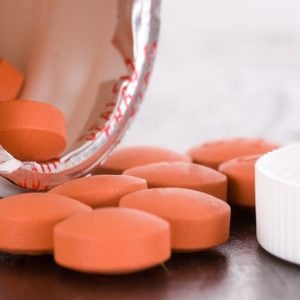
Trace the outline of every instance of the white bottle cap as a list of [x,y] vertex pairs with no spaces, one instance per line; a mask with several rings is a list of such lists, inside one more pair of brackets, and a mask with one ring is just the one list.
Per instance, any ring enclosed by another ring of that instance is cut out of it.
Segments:
[[290,146],[284,147],[269,153],[261,157],[257,162],[255,168],[256,204],[257,238],[259,243],[265,250],[278,257],[300,265],[300,144],[296,144]]

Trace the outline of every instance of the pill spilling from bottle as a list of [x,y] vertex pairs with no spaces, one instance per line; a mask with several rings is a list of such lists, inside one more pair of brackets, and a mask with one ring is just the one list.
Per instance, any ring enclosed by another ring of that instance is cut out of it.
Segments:
[[[87,177],[70,180],[43,193],[25,193],[3,198],[0,202],[0,251],[22,255],[41,255],[47,253],[53,254],[56,263],[66,268],[82,272],[105,274],[120,274],[141,271],[164,263],[171,257],[173,252],[190,252],[201,251],[215,247],[227,242],[230,236],[231,205],[255,207],[254,178],[254,164],[261,155],[279,147],[275,144],[259,139],[240,138],[215,141],[196,146],[185,154],[178,153],[169,149],[150,146],[133,146],[114,150],[105,162],[95,167]],[[47,162],[61,156],[67,145],[66,123],[64,115],[58,108],[46,103],[25,99],[18,99],[24,80],[22,74],[2,58],[0,65],[0,144],[9,153],[21,161]]]
[[2,147],[16,158],[22,161],[48,161],[57,158],[65,150],[67,142],[66,135],[66,123],[63,113],[53,106],[47,103],[40,102],[29,100],[11,100],[0,102],[0,143]]
[[[254,183],[253,164],[259,155],[237,158],[224,163],[219,168],[220,172],[205,166],[188,162],[163,162],[147,164],[125,170],[123,175],[101,174],[72,180],[54,188],[46,193],[26,193],[5,198],[0,201],[0,250],[14,254],[35,255],[53,253],[56,263],[64,267],[82,272],[106,274],[121,274],[139,271],[162,264],[170,258],[173,252],[190,252],[201,251],[218,246],[228,241],[230,233],[230,204],[254,207],[254,198],[253,187]],[[145,170],[144,176],[131,170]],[[154,188],[151,178],[157,180]],[[227,197],[227,179],[230,183]],[[224,202],[228,198],[229,204]],[[152,187],[148,188],[147,183]]]
[[65,149],[67,144],[66,123],[64,115],[59,109],[52,105],[47,103],[25,99],[18,99],[23,85],[24,79],[23,75],[8,62],[0,58],[0,143],[3,148],[16,158],[22,161],[34,161],[39,162],[53,160],[60,156]]

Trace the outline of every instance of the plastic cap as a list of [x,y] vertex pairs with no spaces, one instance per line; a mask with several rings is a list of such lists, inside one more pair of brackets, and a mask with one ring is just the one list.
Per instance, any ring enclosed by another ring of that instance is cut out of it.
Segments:
[[300,144],[296,144],[290,146],[284,147],[269,153],[261,157],[257,162],[255,167],[256,203],[257,235],[258,242],[265,250],[278,257],[300,265],[300,169]]

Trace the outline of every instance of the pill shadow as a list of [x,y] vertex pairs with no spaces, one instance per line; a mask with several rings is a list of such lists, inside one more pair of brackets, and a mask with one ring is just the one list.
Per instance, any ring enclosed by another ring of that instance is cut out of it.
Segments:
[[187,287],[191,287],[191,290],[207,291],[221,288],[228,271],[232,245],[237,241],[242,240],[256,247],[255,234],[255,214],[253,210],[246,210],[238,208],[232,208],[232,237],[231,242],[213,250],[191,253],[174,253],[171,259],[164,264],[145,271],[127,275],[113,276],[106,276],[94,274],[85,274],[65,269],[56,265],[51,255],[38,256],[34,257],[28,256],[9,255],[4,253],[0,253],[0,299],[41,299],[45,300],[62,299],[84,299],[88,300],[99,299],[158,299],[169,298],[186,291]]
[[241,207],[233,205],[231,205],[231,218],[234,222],[239,223],[243,222],[244,223],[251,223],[255,222],[255,208],[247,207]]
[[235,206],[231,206],[231,235],[244,236],[251,235],[256,229],[256,222],[255,209],[253,208],[246,208]]
[[188,283],[190,284],[194,282],[202,289],[210,289],[219,284],[220,284],[226,275],[228,267],[227,258],[224,254],[216,250],[208,250],[206,251],[197,252],[191,253],[177,253],[173,254],[171,260],[166,263],[167,270],[169,271],[170,275],[174,277],[176,281],[180,282],[180,284],[184,285]]
[[[33,257],[26,256],[12,255],[0,252],[0,299],[10,300],[11,299],[42,299],[49,300],[55,298],[51,298],[52,278],[53,274],[52,269],[53,264],[52,257],[48,255]],[[44,298],[41,298],[42,294]]]
[[[255,237],[255,213],[253,209],[243,209],[234,206],[232,210],[231,233],[232,237],[230,242],[213,250],[191,253],[174,253],[171,259],[164,264],[145,271],[126,275],[112,276],[106,276],[94,274],[86,274],[65,269],[56,265],[51,255],[37,256],[22,256],[0,253],[0,299],[41,299],[45,300],[62,299],[84,299],[88,300],[99,299],[158,299],[169,298],[179,292],[185,291],[188,286],[201,291],[217,289],[221,287],[228,272],[230,257],[235,242],[244,241],[252,247],[258,247]],[[258,248],[259,255],[265,256],[264,250]],[[269,261],[275,258],[269,257]]]
[[196,284],[200,289],[211,288],[222,280],[226,273],[227,267],[226,257],[216,251],[204,251],[206,252],[174,254],[170,260],[163,265],[145,271],[127,275],[109,276],[86,274],[79,273],[59,268],[56,278],[60,281],[58,294],[68,297],[72,297],[81,292],[85,299],[96,299],[94,295],[102,295],[106,298],[113,299],[162,299],[166,295],[170,296],[170,293],[176,293],[176,290],[181,289],[188,284]]
[[65,269],[56,265],[53,260],[52,256],[48,255],[35,257],[9,255],[4,253],[0,253],[0,299],[41,299],[45,300],[62,299],[84,299],[88,300],[99,299],[158,299],[168,294],[173,293],[178,289],[182,289],[186,284],[196,284],[200,289],[211,288],[219,283],[226,274],[227,266],[227,260],[225,256],[217,251],[213,250],[195,253],[174,254],[166,264],[141,272],[126,275],[108,276],[93,274],[86,274]]

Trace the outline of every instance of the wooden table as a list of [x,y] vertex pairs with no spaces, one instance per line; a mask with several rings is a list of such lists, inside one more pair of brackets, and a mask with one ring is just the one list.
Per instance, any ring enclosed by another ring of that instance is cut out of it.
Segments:
[[194,299],[264,299],[300,299],[300,267],[287,263],[272,256],[265,252],[257,243],[255,235],[255,212],[234,210],[230,242],[213,250],[203,252],[186,254],[176,254],[164,265],[137,274],[118,276],[104,276],[78,273],[61,268],[54,263],[51,256],[32,257],[8,255],[4,253],[0,255],[0,299],[7,300],[20,299],[24,300],[82,299],[86,300],[95,299],[140,299],[181,299],[185,300]]

